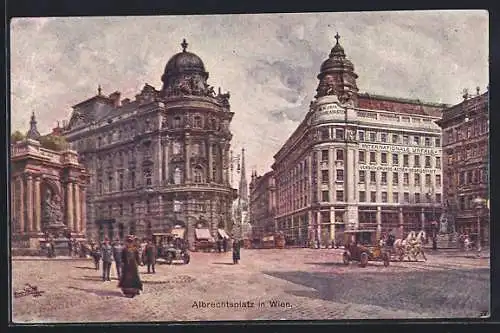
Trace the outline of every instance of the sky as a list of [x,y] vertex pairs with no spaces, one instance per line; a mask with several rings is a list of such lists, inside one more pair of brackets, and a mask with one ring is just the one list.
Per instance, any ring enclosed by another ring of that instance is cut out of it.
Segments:
[[119,90],[124,98],[134,99],[146,82],[161,90],[161,76],[168,59],[180,51],[183,37],[189,42],[188,50],[201,57],[209,74],[208,84],[231,93],[231,111],[235,113],[231,127],[233,133],[232,148],[236,154],[245,148],[247,178],[254,168],[260,175],[271,169],[273,157],[305,116],[318,84],[317,76],[322,62],[327,59],[338,32],[348,59],[352,61],[359,76],[357,83],[360,92],[449,104],[460,103],[463,89],[485,91],[489,81],[488,12],[476,11],[345,12],[325,13],[113,17],[14,18],[10,25],[11,130],[28,131],[31,112],[36,113],[40,133],[47,133],[60,121],[69,119],[74,105],[97,94],[97,88],[100,84],[105,95]]

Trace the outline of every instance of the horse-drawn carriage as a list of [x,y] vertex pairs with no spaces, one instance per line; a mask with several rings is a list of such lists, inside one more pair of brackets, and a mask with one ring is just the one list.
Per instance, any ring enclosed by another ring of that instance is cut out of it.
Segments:
[[345,251],[343,254],[343,261],[347,266],[352,261],[358,261],[361,267],[366,267],[369,261],[382,261],[385,267],[389,266],[390,258],[390,254],[380,243],[377,238],[377,232],[372,230],[353,230],[351,231],[344,231],[344,237]]
[[418,233],[414,231],[409,232],[405,239],[396,239],[392,244],[387,242],[387,239],[385,242],[386,247],[390,249],[391,257],[401,261],[406,257],[411,261],[418,261],[418,256],[421,255],[425,261],[426,259],[425,253],[423,247],[423,243],[427,240],[425,231],[423,230]]

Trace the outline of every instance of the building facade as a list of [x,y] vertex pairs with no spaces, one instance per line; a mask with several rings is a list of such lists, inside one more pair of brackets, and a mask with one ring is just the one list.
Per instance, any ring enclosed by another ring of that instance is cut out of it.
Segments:
[[252,175],[250,186],[250,211],[252,230],[252,238],[259,239],[270,233],[274,233],[277,228],[274,217],[276,212],[275,189],[273,171],[270,171],[259,177],[255,171]]
[[301,243],[307,240],[318,240],[325,245],[332,242],[343,243],[343,230],[350,229],[376,230],[379,234],[394,229],[400,238],[408,230],[429,230],[431,221],[439,219],[441,212],[443,176],[442,172],[441,131],[434,121],[441,118],[441,111],[445,105],[359,93],[356,82],[358,76],[354,71],[354,65],[347,58],[336,34],[337,44],[332,48],[329,58],[323,62],[318,76],[319,82],[316,95],[305,118],[275,156],[275,162],[272,167],[276,184],[276,215],[277,229],[285,232],[288,238]]
[[83,166],[78,161],[77,153],[71,150],[59,151],[50,150],[42,147],[39,141],[40,135],[36,127],[36,119],[33,113],[30,127],[25,140],[11,143],[11,163],[10,174],[11,230],[12,250],[20,249],[38,251],[40,247],[40,242],[44,240],[51,224],[60,223],[65,225],[64,230],[65,234],[77,239],[83,239],[86,231],[86,205],[85,198],[88,175]]
[[88,207],[87,226],[88,236],[101,238],[105,235],[115,238],[122,238],[130,233],[145,238],[156,232],[167,232],[176,225],[185,229],[185,237],[191,245],[195,242],[195,228],[208,228],[215,238],[218,228],[231,229],[231,211],[234,195],[229,180],[229,154],[232,135],[229,128],[233,116],[229,103],[229,93],[216,92],[207,83],[208,75],[202,60],[196,55],[186,50],[188,45],[184,39],[181,52],[176,54],[167,62],[162,78],[163,86],[160,91],[147,84],[134,99],[121,99],[119,91],[105,97],[99,87],[97,95],[74,106],[72,116],[65,130],[66,138],[79,153],[82,162],[91,172],[91,180],[87,197]]
[[443,188],[445,209],[449,220],[455,227],[457,231],[478,235],[478,217],[480,225],[480,239],[487,244],[489,237],[489,210],[486,204],[478,206],[474,201],[477,197],[489,202],[489,111],[488,107],[489,93],[479,94],[479,88],[477,88],[477,96],[470,96],[465,92],[463,102],[444,110],[442,119],[437,122],[443,131],[443,171],[444,177]]

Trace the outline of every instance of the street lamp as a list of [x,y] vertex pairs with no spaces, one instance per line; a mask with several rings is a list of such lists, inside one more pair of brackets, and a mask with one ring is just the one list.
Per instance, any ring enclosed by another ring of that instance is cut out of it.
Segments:
[[480,222],[481,214],[481,210],[483,207],[485,201],[486,200],[480,197],[476,197],[473,201],[477,210],[477,238],[476,243],[477,241],[478,256],[480,256],[481,248],[481,238],[480,240],[481,228]]

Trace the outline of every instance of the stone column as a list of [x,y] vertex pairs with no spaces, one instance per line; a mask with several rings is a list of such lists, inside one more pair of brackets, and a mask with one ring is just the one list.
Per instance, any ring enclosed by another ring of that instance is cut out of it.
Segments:
[[75,209],[75,213],[73,222],[74,222],[72,231],[79,232],[79,231],[81,227],[81,218],[80,197],[80,191],[78,183],[73,183],[74,201]]
[[335,209],[332,205],[332,207],[330,207],[330,240],[334,240],[335,238]]
[[425,230],[425,212],[424,208],[421,208],[421,230]]
[[81,222],[77,231],[77,232],[81,233],[85,235],[86,231],[87,216],[86,201],[86,189],[83,187],[81,187],[81,195],[80,199],[81,213]]
[[41,232],[41,202],[40,181],[40,177],[36,177],[35,180],[35,193],[34,191],[35,199],[35,231],[37,232]]
[[164,154],[162,162],[164,167],[164,171],[165,173],[163,176],[163,177],[166,181],[167,185],[170,181],[169,161],[169,154],[170,144],[171,144],[169,139],[167,138],[164,142],[163,148]]
[[[336,196],[334,195],[336,187],[335,185],[336,177],[335,156],[335,151],[333,147],[330,147],[329,150],[328,170],[329,180],[328,184],[330,195],[330,202],[336,202]],[[321,175],[322,171],[318,174]],[[322,185],[322,181],[321,179],[321,183]]]
[[211,137],[210,137],[208,141],[208,155],[207,160],[208,158],[208,166],[209,170],[207,172],[207,182],[215,182],[216,180],[217,179],[213,179],[213,173],[212,175],[213,165],[213,161],[214,157],[213,153],[213,141]]
[[154,173],[153,175],[154,179],[153,184],[157,185],[161,185],[162,181],[162,168],[161,166],[163,165],[162,156],[163,152],[162,151],[162,144],[161,140],[160,140],[153,142],[154,160],[154,165],[153,169]]
[[72,231],[74,229],[73,226],[73,190],[72,183],[68,181],[66,188],[66,196],[67,194],[66,201],[66,214],[67,224],[68,230]]
[[346,163],[344,163],[344,175],[345,179],[344,183],[347,185],[345,187],[347,191],[346,196],[346,201],[351,204],[355,202],[356,195],[355,191],[357,182],[356,183],[356,178],[357,168],[355,164],[355,150],[349,146],[346,153],[347,157],[346,159]]
[[191,182],[191,170],[190,165],[191,153],[190,144],[191,146],[191,141],[188,135],[186,135],[185,142],[185,175],[184,179],[186,183]]
[[381,235],[382,225],[382,219],[381,214],[382,208],[381,206],[377,206],[376,218],[377,226],[376,232],[377,236],[377,239],[380,239]]
[[34,213],[33,206],[33,180],[31,175],[27,175],[27,202],[26,206],[27,212],[27,231],[32,233],[33,229],[33,217]]
[[321,245],[321,225],[322,221],[321,212],[318,208],[318,210],[316,214],[316,225],[317,231],[316,229],[317,234],[317,238],[320,242]]
[[16,207],[18,219],[19,221],[19,231],[22,233],[26,232],[25,231],[25,219],[24,221],[25,216],[24,212],[25,210],[24,195],[24,180],[22,175],[17,178],[19,185],[19,194],[18,192],[19,200],[19,205],[20,206]]

